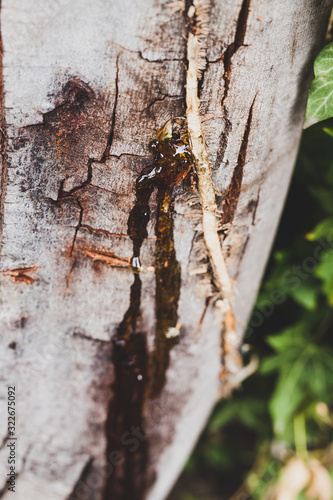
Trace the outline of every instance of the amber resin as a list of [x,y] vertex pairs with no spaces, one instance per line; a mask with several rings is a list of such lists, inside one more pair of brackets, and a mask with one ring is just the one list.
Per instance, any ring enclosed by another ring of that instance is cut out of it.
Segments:
[[[128,220],[128,233],[133,242],[133,255],[131,263],[134,274],[134,281],[131,288],[130,305],[113,339],[113,348],[112,361],[115,368],[114,397],[110,404],[107,425],[108,444],[107,449],[107,456],[118,449],[123,459],[122,465],[118,466],[107,482],[104,494],[104,498],[141,500],[145,489],[145,471],[148,451],[146,437],[141,425],[143,418],[143,406],[146,397],[156,398],[160,393],[165,383],[170,351],[178,340],[178,317],[177,313],[181,279],[180,266],[176,258],[173,233],[172,200],[173,190],[188,174],[193,163],[185,117],[170,119],[157,133],[156,139],[151,142],[150,149],[153,154],[153,165],[143,171],[136,181],[136,201]],[[140,272],[142,268],[140,257],[142,243],[148,235],[147,226],[150,219],[149,199],[155,188],[157,189],[157,218],[155,227],[156,241],[155,253],[156,257],[155,267],[156,287],[155,297],[156,329],[154,350],[149,361],[145,333],[137,331],[137,322],[140,316],[141,290]],[[125,441],[133,436],[127,435],[132,428],[140,433],[140,444],[136,449],[127,446],[122,437],[126,434]],[[136,476],[136,484],[131,480]]]

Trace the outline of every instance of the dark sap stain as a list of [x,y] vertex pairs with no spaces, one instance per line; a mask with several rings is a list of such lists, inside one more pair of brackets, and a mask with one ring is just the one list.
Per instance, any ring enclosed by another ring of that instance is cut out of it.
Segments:
[[178,317],[177,313],[181,281],[180,266],[177,260],[174,246],[173,219],[171,211],[172,195],[174,187],[182,182],[189,172],[193,163],[193,158],[190,150],[185,118],[177,118],[167,122],[163,128],[158,131],[157,139],[151,143],[150,147],[154,154],[154,166],[139,176],[136,185],[136,203],[131,212],[128,223],[128,232],[133,242],[133,251],[132,266],[135,273],[141,270],[140,251],[142,243],[147,236],[147,225],[150,218],[149,199],[153,190],[157,187],[157,217],[155,231],[157,237],[155,251],[156,260],[155,267],[156,294],[155,299],[156,326],[155,346],[151,361],[151,380],[150,397],[155,398],[159,395],[165,383],[166,373],[169,363],[169,355],[170,351],[177,341],[176,329]]
[[[169,330],[176,327],[178,302],[180,293],[180,266],[176,258],[173,237],[173,222],[171,207],[173,188],[185,178],[191,168],[193,161],[189,146],[185,118],[176,118],[167,122],[158,132],[156,139],[149,145],[154,157],[153,166],[143,171],[136,181],[136,201],[128,220],[128,233],[133,242],[133,256],[131,261],[134,277],[130,295],[130,305],[112,340],[113,344],[112,361],[115,369],[114,398],[110,403],[106,427],[108,439],[107,450],[107,458],[115,450],[119,450],[123,460],[108,479],[104,494],[104,500],[142,500],[146,486],[145,476],[148,454],[147,436],[142,428],[144,402],[147,396],[156,397],[162,389],[165,382],[165,375],[169,362],[169,352],[177,340],[166,337]],[[158,191],[157,198],[158,203],[156,227],[156,326],[155,347],[150,364],[148,357],[145,332],[137,332],[137,322],[140,317],[141,289],[140,272],[141,268],[140,253],[142,244],[147,235],[147,225],[150,219],[149,199],[155,187]],[[132,437],[138,435],[139,439]]]
[[11,342],[8,346],[9,348],[15,350],[17,346],[16,342],[15,341]]
[[112,341],[113,345],[112,361],[115,369],[114,396],[110,403],[106,425],[107,445],[107,460],[112,463],[112,457],[116,450],[120,453],[119,465],[115,467],[107,481],[104,493],[104,500],[142,500],[145,488],[145,475],[148,453],[147,442],[144,435],[141,441],[133,437],[133,430],[137,429],[141,430],[143,407],[145,396],[145,389],[147,378],[148,359],[145,333],[136,331],[136,326],[140,313],[141,283],[139,276],[135,274],[130,296],[130,305]]
[[170,351],[174,345],[178,342],[178,335],[174,336],[169,334],[176,328],[178,317],[178,303],[180,295],[181,275],[180,265],[176,258],[173,234],[173,219],[170,212],[170,207],[172,199],[172,187],[158,191],[158,207],[156,227],[155,231],[157,236],[156,245],[156,259],[155,268],[156,290],[155,302],[156,322],[155,347],[152,354],[151,367],[151,381],[150,398],[156,398],[160,394],[165,384],[166,378],[166,372],[169,365]]
[[[174,186],[180,183],[187,175],[193,163],[192,155],[190,151],[185,118],[177,118],[168,121],[158,132],[156,139],[150,144],[150,148],[154,155],[154,163],[152,168],[145,169],[136,181],[136,203],[130,214],[128,222],[128,233],[133,242],[133,255],[132,264],[134,272],[140,272],[141,267],[140,258],[140,251],[142,243],[147,236],[147,225],[150,219],[149,199],[155,187],[158,189],[158,199],[159,209],[163,202],[164,196],[168,197],[172,192]],[[170,215],[170,204],[164,211]]]
[[246,163],[246,157],[253,115],[253,109],[256,97],[256,95],[250,108],[248,117],[243,136],[238,156],[237,163],[234,169],[232,178],[228,188],[228,190],[222,205],[222,213],[221,224],[224,225],[232,222],[237,208],[242,186],[244,167]]

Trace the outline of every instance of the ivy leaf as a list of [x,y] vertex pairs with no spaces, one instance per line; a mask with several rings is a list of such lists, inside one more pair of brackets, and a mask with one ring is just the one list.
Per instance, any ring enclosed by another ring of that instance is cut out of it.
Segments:
[[306,128],[318,122],[329,118],[333,116],[333,43],[330,43],[320,52],[315,61],[314,66],[315,79],[313,81],[310,88],[306,113],[304,128]]

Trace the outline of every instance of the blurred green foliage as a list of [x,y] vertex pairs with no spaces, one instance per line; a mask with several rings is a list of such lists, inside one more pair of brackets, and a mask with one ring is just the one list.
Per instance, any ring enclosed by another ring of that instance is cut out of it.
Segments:
[[[333,436],[333,119],[317,124],[304,132],[294,176],[273,251],[244,341],[252,347],[243,360],[247,362],[253,353],[261,359],[259,368],[230,399],[221,401],[217,406],[177,487],[170,500],[218,500],[237,499],[234,493],[238,488],[238,498],[262,500],[273,483],[277,481],[284,465],[292,456],[299,455],[306,459],[308,452],[320,460],[326,455]],[[333,473],[333,457],[331,463],[326,460],[325,466]],[[306,500],[305,493],[300,493],[297,500]]]

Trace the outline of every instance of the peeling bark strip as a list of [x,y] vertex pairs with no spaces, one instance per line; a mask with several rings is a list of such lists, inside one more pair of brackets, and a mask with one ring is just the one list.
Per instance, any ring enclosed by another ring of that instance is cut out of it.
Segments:
[[[0,18],[0,251],[2,246],[3,223],[4,213],[4,207],[8,177],[7,158],[7,131],[5,115],[5,97],[3,77],[3,57],[4,51],[1,27],[1,16]],[[0,17],[1,15],[1,7],[2,5],[0,0]],[[0,254],[0,262],[1,260],[1,252]]]
[[14,283],[19,282],[24,282],[30,285],[35,282],[35,279],[28,275],[32,272],[34,272],[38,269],[37,265],[32,267],[14,269],[2,271],[0,272],[5,276],[9,276],[12,280]]
[[250,133],[253,114],[253,109],[256,97],[255,97],[250,108],[250,109],[242,140],[237,161],[229,187],[222,206],[222,213],[221,222],[222,228],[224,224],[231,223],[234,217],[237,207],[242,185],[244,167],[246,162],[246,157],[248,144]]
[[[169,360],[170,349],[177,343],[179,332],[177,325],[181,278],[180,273],[180,266],[176,258],[173,233],[173,221],[171,206],[174,187],[184,179],[190,170],[193,161],[188,145],[188,137],[184,118],[177,118],[168,121],[157,133],[157,138],[149,145],[154,154],[154,165],[143,172],[136,181],[136,201],[128,220],[128,234],[133,242],[133,256],[131,260],[134,278],[130,296],[130,305],[112,341],[114,346],[112,359],[115,369],[114,396],[110,403],[106,427],[107,445],[107,460],[111,459],[112,452],[119,451],[122,460],[116,471],[108,478],[104,495],[105,500],[142,499],[145,491],[145,477],[148,449],[147,437],[142,426],[145,395],[156,398],[164,387]],[[146,332],[136,332],[137,322],[140,316],[141,296],[141,281],[139,274],[141,270],[140,254],[143,241],[148,237],[147,228],[150,217],[149,201],[155,186],[158,191],[157,199],[158,203],[155,232],[157,237],[156,246],[156,294],[155,299],[156,325],[155,346],[148,373],[148,356],[146,344]],[[135,448],[129,447],[128,435],[135,432],[140,432],[142,442]]]
[[83,249],[86,255],[92,259],[93,261],[97,261],[104,262],[109,265],[113,267],[129,267],[130,265],[130,259],[128,258],[124,258],[116,256],[114,253],[108,252],[97,252],[91,249]]
[[187,118],[192,150],[194,158],[196,172],[198,176],[198,186],[202,204],[204,239],[212,267],[214,280],[226,303],[226,310],[231,310],[232,296],[232,287],[223,255],[217,229],[215,187],[213,183],[209,159],[203,135],[199,108],[198,87],[198,80],[204,67],[205,41],[208,31],[208,11],[210,4],[207,0],[194,0],[193,5],[189,8],[188,13],[191,23],[188,38],[187,51],[188,65],[186,87]]

